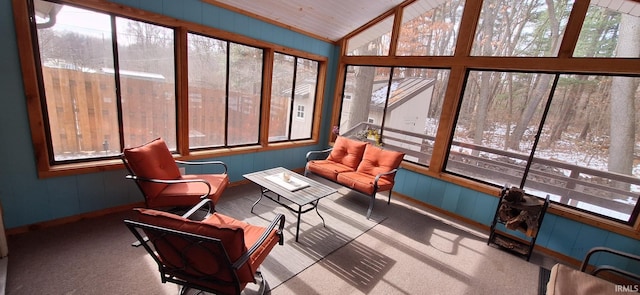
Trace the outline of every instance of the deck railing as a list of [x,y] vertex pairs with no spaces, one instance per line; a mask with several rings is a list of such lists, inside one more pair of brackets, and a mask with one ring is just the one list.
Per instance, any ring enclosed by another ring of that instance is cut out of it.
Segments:
[[[543,198],[549,193],[555,202],[597,213],[616,219],[628,221],[628,216],[632,215],[639,193],[633,190],[640,187],[640,179],[633,176],[598,170],[559,161],[534,157],[524,187],[528,193]],[[530,155],[513,152],[457,141],[453,141],[446,164],[446,171],[500,186],[507,184],[520,186]],[[385,148],[406,153],[405,160],[428,166],[432,153],[432,147],[435,140],[434,136],[403,131],[398,129],[384,127],[382,141]],[[346,136],[372,141],[363,137],[363,130],[380,130],[380,125],[363,123],[342,134]]]

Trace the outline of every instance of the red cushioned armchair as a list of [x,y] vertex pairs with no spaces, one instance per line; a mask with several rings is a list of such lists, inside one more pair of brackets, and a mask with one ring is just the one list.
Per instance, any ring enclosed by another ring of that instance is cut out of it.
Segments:
[[[192,162],[175,160],[163,139],[159,138],[141,146],[125,149],[121,155],[122,160],[130,174],[125,177],[134,180],[144,196],[147,208],[169,208],[192,207],[202,199],[207,198],[216,203],[228,185],[229,181],[226,163],[219,161],[210,161]],[[215,173],[205,174],[191,174],[181,175],[178,165],[212,165]]]
[[191,288],[217,294],[240,294],[248,283],[260,283],[260,292],[268,291],[268,285],[258,269],[268,255],[277,244],[283,245],[283,230],[285,217],[278,213],[267,227],[253,225],[216,212],[206,214],[203,220],[191,220],[192,216],[202,216],[203,209],[208,205],[212,209],[211,200],[205,199],[182,216],[152,209],[134,209],[137,213],[137,221],[125,220],[126,225],[158,265],[162,283],[171,282],[181,286],[180,294],[185,294]]

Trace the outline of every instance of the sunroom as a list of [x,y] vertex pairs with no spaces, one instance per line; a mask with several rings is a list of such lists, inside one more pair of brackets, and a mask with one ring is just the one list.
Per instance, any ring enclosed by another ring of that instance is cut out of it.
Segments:
[[534,248],[536,252],[570,264],[578,264],[591,247],[604,246],[640,255],[640,227],[638,201],[640,193],[640,119],[635,115],[640,107],[640,2],[635,0],[483,1],[432,0],[354,1],[276,1],[178,0],[150,1],[5,0],[2,21],[7,41],[2,44],[5,94],[1,132],[7,139],[3,147],[0,192],[5,230],[9,236],[135,207],[142,201],[136,188],[124,179],[125,170],[119,157],[122,150],[162,137],[178,160],[220,160],[228,163],[231,186],[247,185],[244,174],[280,166],[299,172],[304,170],[306,152],[330,147],[340,135],[404,153],[393,191],[394,198],[413,203],[488,234],[503,186],[520,188],[539,200],[551,199]]

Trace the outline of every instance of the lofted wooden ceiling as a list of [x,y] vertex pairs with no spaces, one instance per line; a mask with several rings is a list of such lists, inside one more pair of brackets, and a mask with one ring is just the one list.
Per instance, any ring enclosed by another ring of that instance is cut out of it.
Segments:
[[[414,0],[368,0],[364,1],[348,0],[221,0],[202,0],[203,2],[222,7],[297,31],[317,38],[335,42],[394,8],[400,5],[406,5]],[[590,0],[592,4],[640,17],[640,0]],[[444,0],[416,0],[423,7],[436,7],[444,2]]]
[[[336,41],[381,15],[406,1],[407,0],[369,0],[363,1],[345,0],[225,0],[202,0],[205,2],[269,21],[291,29],[296,30],[321,39],[332,41]],[[442,0],[429,0],[437,3]]]

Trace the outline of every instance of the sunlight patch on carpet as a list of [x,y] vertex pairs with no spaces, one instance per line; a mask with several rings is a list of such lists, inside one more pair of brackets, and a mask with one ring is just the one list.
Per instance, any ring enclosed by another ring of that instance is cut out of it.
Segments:
[[[251,206],[258,198],[259,193],[257,189],[255,194],[249,194],[241,197],[223,201],[216,205],[216,209],[225,214],[239,218],[251,224],[266,226],[278,212],[285,215],[285,226],[284,230],[285,242],[283,246],[277,245],[260,267],[263,275],[273,289],[347,244],[387,218],[379,215],[374,211],[370,219],[366,219],[365,213],[369,200],[362,196],[338,193],[320,200],[319,213],[325,220],[325,227],[315,210],[302,214],[300,225],[299,241],[295,242],[296,224],[296,214],[270,200],[264,198],[254,207],[254,213],[250,213]],[[378,202],[383,203],[383,199]]]

